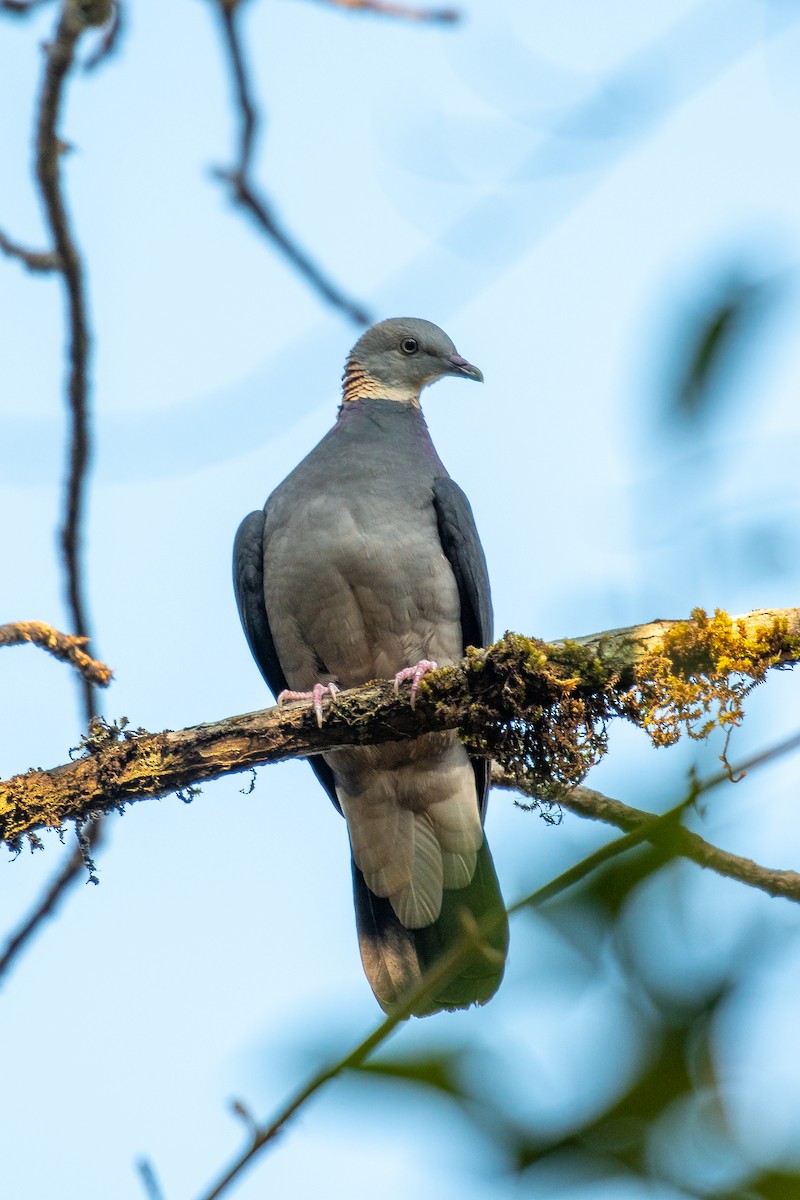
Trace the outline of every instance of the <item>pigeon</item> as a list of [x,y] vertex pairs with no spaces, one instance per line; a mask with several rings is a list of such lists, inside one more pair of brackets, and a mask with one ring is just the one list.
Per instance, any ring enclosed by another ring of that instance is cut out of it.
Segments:
[[[309,699],[321,724],[324,702],[335,703],[335,692],[379,678],[394,679],[396,689],[409,680],[411,703],[426,672],[461,660],[468,646],[488,646],[492,637],[492,608],[486,562],[468,500],[440,462],[420,407],[421,389],[446,375],[483,382],[480,370],[458,354],[452,340],[436,325],[423,319],[394,318],[376,324],[361,336],[345,362],[341,405],[333,428],[273,492],[262,509],[245,516],[235,538],[233,572],[239,615],[253,658],[278,701]],[[501,985],[508,942],[507,918],[483,825],[489,781],[489,762],[470,757],[455,731],[428,733],[410,741],[341,749],[310,757],[309,763],[333,803],[346,819],[350,842],[357,930],[363,968],[379,1004],[388,1010],[463,933],[464,926],[486,917],[491,930],[457,972],[414,1010],[419,1016],[486,1003]]]

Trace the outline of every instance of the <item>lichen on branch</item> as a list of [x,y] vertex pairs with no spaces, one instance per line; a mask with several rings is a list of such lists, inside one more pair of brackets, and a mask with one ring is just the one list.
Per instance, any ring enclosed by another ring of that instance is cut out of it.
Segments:
[[632,714],[657,746],[673,745],[684,732],[696,740],[704,740],[717,728],[727,730],[742,723],[744,701],[753,688],[763,681],[769,669],[800,657],[800,636],[782,613],[756,625],[741,617],[732,617],[718,608],[710,618],[703,609],[697,608],[691,614],[692,620],[678,623],[666,633],[660,646],[653,647],[636,664],[636,686],[631,692]]
[[642,728],[656,746],[672,745],[684,732],[701,741],[718,728],[728,732],[743,721],[745,698],[772,667],[789,665],[800,658],[800,627],[797,610],[782,610],[732,617],[718,609],[711,618],[698,607],[687,621],[665,621],[581,639],[550,643],[509,633],[487,650],[470,650],[465,661],[471,701],[461,728],[464,739],[477,754],[493,759],[512,775],[526,778],[545,802],[580,782],[606,752],[608,723],[620,715]]

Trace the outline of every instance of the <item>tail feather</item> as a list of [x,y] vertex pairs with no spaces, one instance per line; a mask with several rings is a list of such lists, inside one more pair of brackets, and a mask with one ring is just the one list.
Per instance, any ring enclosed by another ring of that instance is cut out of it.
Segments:
[[465,909],[476,921],[491,915],[496,918],[496,927],[485,940],[493,952],[490,956],[477,947],[456,976],[445,984],[413,1015],[422,1016],[441,1011],[467,1008],[473,1004],[484,1004],[496,993],[502,979],[508,943],[507,919],[489,847],[485,839],[478,853],[475,871],[469,886],[455,890],[445,890],[440,915],[433,924],[417,930],[402,926],[389,901],[370,892],[359,869],[353,862],[354,898],[360,950],[365,973],[379,1003],[386,1010],[447,950],[463,931],[461,915]]

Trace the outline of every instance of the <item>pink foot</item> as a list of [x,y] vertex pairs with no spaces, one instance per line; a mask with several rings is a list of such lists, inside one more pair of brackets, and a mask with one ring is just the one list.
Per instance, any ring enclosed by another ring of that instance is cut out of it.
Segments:
[[395,675],[394,682],[394,691],[398,694],[400,684],[411,678],[410,700],[412,709],[415,705],[416,697],[421,681],[425,674],[437,669],[438,665],[435,661],[422,659],[414,665],[404,668]]
[[289,690],[282,691],[276,699],[279,706],[286,701],[299,700],[311,700],[316,716],[318,727],[322,728],[323,722],[322,695],[329,694],[333,699],[340,690],[332,681],[326,684],[319,683],[315,685],[312,691],[301,692]]

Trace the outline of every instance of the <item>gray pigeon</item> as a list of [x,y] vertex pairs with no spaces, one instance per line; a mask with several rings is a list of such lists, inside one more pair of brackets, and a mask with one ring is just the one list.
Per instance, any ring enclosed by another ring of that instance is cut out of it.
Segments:
[[[482,381],[482,373],[457,353],[450,337],[429,321],[403,318],[383,321],[364,333],[351,352],[343,376],[343,399],[334,427],[270,496],[263,511],[251,512],[239,526],[234,549],[234,584],[241,620],[252,654],[277,700],[308,697],[322,722],[322,696],[378,678],[411,679],[411,701],[425,671],[461,660],[467,645],[485,646],[492,638],[491,597],[485,560],[468,501],[439,460],[420,408],[421,389],[446,375]],[[377,1000],[388,1008],[459,935],[465,914],[497,916],[488,955],[477,948],[463,968],[417,1015],[488,1002],[501,983],[508,938],[504,907],[483,827],[488,787],[488,762],[469,758],[456,733],[430,733],[410,742],[344,749],[308,759],[333,803],[346,817],[352,853],[355,907],[362,963]]]

